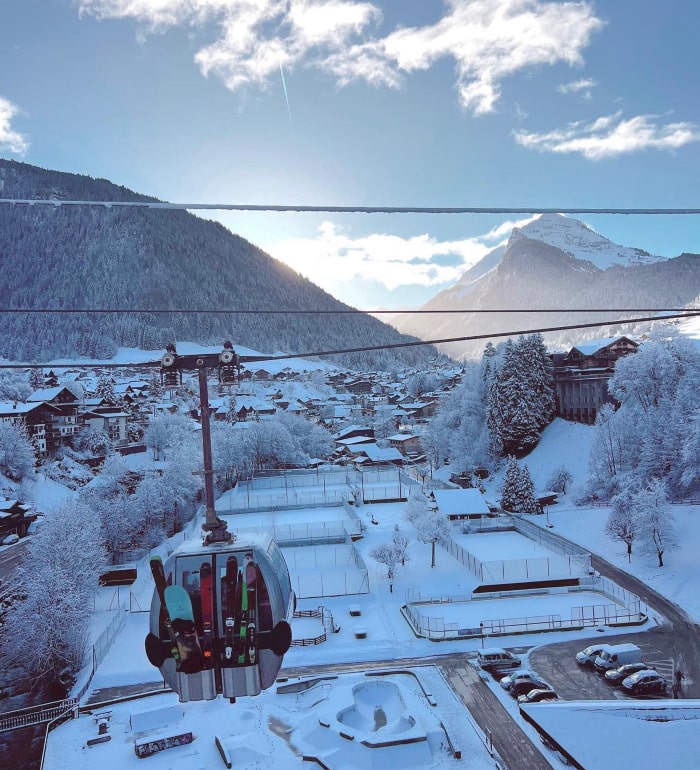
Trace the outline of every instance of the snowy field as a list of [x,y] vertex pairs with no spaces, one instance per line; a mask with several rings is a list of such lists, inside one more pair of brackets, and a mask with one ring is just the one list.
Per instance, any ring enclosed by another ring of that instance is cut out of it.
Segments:
[[[98,716],[86,716],[63,725],[50,735],[44,767],[48,770],[125,770],[143,768],[143,760],[136,757],[135,744],[192,732],[193,741],[145,759],[149,767],[161,770],[196,770],[222,767],[222,759],[215,743],[217,738],[236,768],[289,770],[300,767],[300,755],[321,757],[325,766],[333,770],[386,767],[427,770],[464,766],[451,756],[443,723],[449,731],[450,740],[461,750],[471,770],[485,770],[495,766],[468,714],[434,667],[414,668],[421,685],[411,676],[387,675],[379,678],[356,674],[341,675],[304,692],[277,693],[274,687],[253,698],[240,698],[233,705],[221,699],[180,705],[175,694],[162,694],[101,710],[111,741],[88,747],[88,741],[97,737]],[[376,749],[364,746],[364,740],[390,744]],[[430,694],[436,705],[429,705],[425,692]],[[402,744],[402,739],[416,741]]]
[[452,535],[452,539],[472,554],[482,562],[506,559],[520,559],[557,556],[557,554],[536,542],[515,531],[491,532],[463,534],[457,530]]
[[416,609],[424,616],[444,619],[445,623],[456,623],[461,627],[478,628],[482,621],[490,626],[492,622],[505,625],[505,620],[513,618],[536,617],[549,618],[552,624],[556,625],[557,621],[569,621],[578,618],[577,608],[597,606],[618,607],[616,603],[598,593],[582,591],[583,592],[531,595],[523,597],[503,598],[496,600],[475,600],[468,602],[452,602],[424,604],[417,605]]
[[[411,541],[406,566],[398,568],[391,591],[384,567],[368,557],[375,545],[390,541],[396,524],[404,528],[402,503],[358,507],[358,514],[367,525],[365,536],[357,545],[368,567],[370,592],[362,597],[348,596],[299,601],[299,609],[317,609],[321,603],[331,612],[339,633],[329,633],[325,642],[314,646],[292,647],[285,656],[284,667],[342,662],[359,662],[458,652],[472,658],[480,647],[480,639],[437,642],[416,638],[400,611],[409,591],[418,590],[425,595],[442,596],[447,585],[455,593],[468,593],[475,580],[462,564],[438,547],[436,568],[431,568],[431,546]],[[658,568],[654,557],[635,553],[629,566],[623,544],[609,541],[603,532],[608,513],[605,508],[577,508],[571,503],[577,487],[584,482],[591,428],[555,420],[527,461],[538,489],[543,489],[552,467],[564,463],[574,476],[573,491],[549,511],[554,530],[635,574],[686,609],[696,620],[700,619],[700,576],[697,569],[697,545],[700,541],[700,510],[696,507],[674,507],[681,548],[666,554],[666,567]],[[280,770],[299,766],[299,758],[290,750],[288,741],[305,717],[301,704],[282,715],[272,688],[253,699],[240,699],[233,707],[219,699],[209,703],[185,705],[185,725],[203,739],[148,760],[149,766],[157,770],[219,766],[220,758],[212,751],[213,735],[221,718],[228,726],[221,728],[226,742],[239,740],[240,767],[262,769],[272,762]],[[127,733],[116,730],[113,742],[76,752],[76,744],[84,745],[88,734],[96,736],[96,725],[87,718],[66,724],[50,736],[48,770],[102,766],[107,770],[130,766],[136,761],[132,744],[125,743]],[[98,668],[91,690],[160,681],[159,672],[146,661],[142,643],[149,627],[147,613],[127,614],[125,627]],[[591,636],[589,629],[498,637],[489,642],[504,647],[526,647]],[[142,567],[130,603],[148,607],[152,586],[147,567]],[[307,638],[324,632],[320,619],[293,621],[294,639]],[[353,703],[344,687],[332,685],[328,696],[339,710]],[[493,763],[476,742],[469,768],[493,767]],[[448,699],[455,723],[469,725],[466,711]],[[434,756],[433,768],[447,766],[453,762],[441,748]],[[119,707],[121,724],[128,722],[128,711],[145,706],[141,703]],[[487,494],[497,500],[499,478],[487,479]],[[524,728],[533,731],[518,718],[517,707],[509,699],[508,706]],[[605,635],[610,639],[628,629],[607,629]],[[640,630],[653,627],[660,619],[654,615]],[[410,766],[411,758],[401,757],[394,766]],[[359,626],[368,632],[363,640],[354,635]],[[100,613],[95,622],[103,625],[110,613]],[[264,745],[268,761],[254,755]],[[660,764],[639,762],[639,770]],[[531,518],[541,526],[546,520],[541,516]],[[351,615],[359,605],[361,616]],[[278,730],[278,718],[284,726]]]

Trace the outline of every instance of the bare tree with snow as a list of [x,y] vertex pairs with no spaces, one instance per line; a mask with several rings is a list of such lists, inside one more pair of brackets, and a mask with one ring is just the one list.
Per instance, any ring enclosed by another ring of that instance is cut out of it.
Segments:
[[431,567],[436,567],[435,549],[436,543],[446,543],[450,538],[450,525],[446,517],[431,508],[427,499],[421,492],[415,492],[409,497],[405,513],[405,517],[415,528],[418,540],[423,543],[430,543],[432,547],[431,556]]
[[639,534],[641,522],[634,504],[634,497],[630,490],[626,488],[611,500],[612,508],[606,526],[606,533],[611,539],[623,541],[627,548],[628,562],[631,562],[632,547]]
[[554,469],[547,483],[548,490],[565,494],[568,487],[573,482],[573,476],[563,464]]
[[89,509],[73,502],[55,511],[28,543],[26,560],[17,568],[18,592],[26,597],[14,603],[6,615],[2,637],[2,655],[10,660],[21,657],[35,682],[68,688],[83,663],[89,638],[89,627],[93,604],[93,597],[105,559],[98,517]]
[[27,429],[22,422],[0,421],[0,471],[13,481],[21,481],[33,472],[36,460],[34,446],[29,436]]
[[665,552],[679,549],[675,528],[675,522],[672,510],[669,504],[667,488],[663,480],[658,479],[651,482],[647,488],[635,495],[634,501],[641,524],[642,539],[641,543],[643,548],[646,552],[655,554],[658,559],[658,566],[663,568]]
[[396,567],[400,560],[399,552],[393,543],[383,543],[373,548],[370,552],[370,556],[378,562],[387,568],[387,577],[390,582],[390,590],[393,590],[393,579],[395,575]]

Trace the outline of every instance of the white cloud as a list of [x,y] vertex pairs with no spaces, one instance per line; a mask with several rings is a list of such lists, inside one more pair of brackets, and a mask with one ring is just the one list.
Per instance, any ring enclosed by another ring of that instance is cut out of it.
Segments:
[[[436,286],[456,282],[467,269],[477,262],[494,247],[493,240],[501,237],[499,227],[484,236],[452,241],[442,241],[425,234],[407,238],[381,233],[355,237],[331,222],[324,222],[319,228],[317,237],[289,239],[261,245],[267,252],[331,293],[336,293],[339,286],[354,280],[377,282],[389,290],[407,286]],[[439,257],[450,257],[451,265],[440,264]]]
[[6,99],[0,96],[0,150],[5,150],[15,154],[23,155],[29,148],[29,142],[26,136],[13,129],[11,123],[13,118],[20,112],[19,108]]
[[560,85],[557,87],[557,91],[565,95],[572,94],[577,94],[587,101],[592,98],[592,89],[598,85],[597,81],[591,78],[587,78]]
[[434,24],[420,27],[400,27],[383,37],[372,33],[382,21],[381,9],[372,3],[355,0],[79,0],[80,11],[102,18],[133,18],[152,30],[174,25],[214,26],[216,38],[194,56],[203,73],[217,76],[233,91],[248,85],[264,86],[283,67],[303,66],[316,68],[332,74],[340,86],[361,80],[375,86],[399,87],[408,74],[433,67],[441,58],[454,60],[457,92],[462,105],[477,115],[493,111],[500,97],[502,81],[517,72],[544,64],[581,65],[583,51],[603,24],[595,15],[592,5],[584,0],[563,3],[540,0],[445,0],[446,14]]
[[673,150],[690,143],[700,141],[700,129],[697,125],[687,122],[678,122],[661,125],[657,123],[658,116],[642,115],[623,120],[620,112],[611,115],[603,116],[588,124],[580,122],[571,123],[567,127],[544,133],[518,131],[514,132],[515,141],[524,147],[542,152],[548,152],[560,154],[579,153],[589,160],[598,160],[648,149]]

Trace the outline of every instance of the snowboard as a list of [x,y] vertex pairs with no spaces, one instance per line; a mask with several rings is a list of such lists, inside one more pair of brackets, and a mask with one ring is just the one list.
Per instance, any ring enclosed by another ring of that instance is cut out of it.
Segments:
[[202,622],[202,639],[201,643],[202,651],[206,668],[212,668],[214,664],[214,659],[213,654],[214,648],[213,625],[213,580],[211,564],[208,561],[201,564],[200,573],[201,608]]
[[170,642],[164,642],[152,633],[148,634],[145,641],[146,654],[149,661],[153,665],[159,668],[167,658],[172,657],[179,663],[179,650],[175,636],[171,626],[171,620],[166,606],[165,597],[166,581],[163,563],[161,557],[157,556],[150,559],[150,565],[160,603],[159,625],[165,628]]
[[178,649],[179,659],[175,670],[188,674],[197,673],[205,667],[204,657],[199,642],[195,625],[191,599],[186,590],[181,586],[167,586],[164,591],[165,602],[170,619],[170,626]]

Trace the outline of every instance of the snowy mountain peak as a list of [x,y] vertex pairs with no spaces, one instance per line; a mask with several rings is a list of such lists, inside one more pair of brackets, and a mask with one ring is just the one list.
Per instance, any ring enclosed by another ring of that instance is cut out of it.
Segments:
[[597,233],[579,220],[558,214],[544,214],[521,228],[513,228],[511,242],[523,237],[544,242],[561,250],[580,260],[588,260],[600,269],[604,270],[615,265],[628,266],[653,263],[665,259],[650,254],[644,250],[618,245]]

